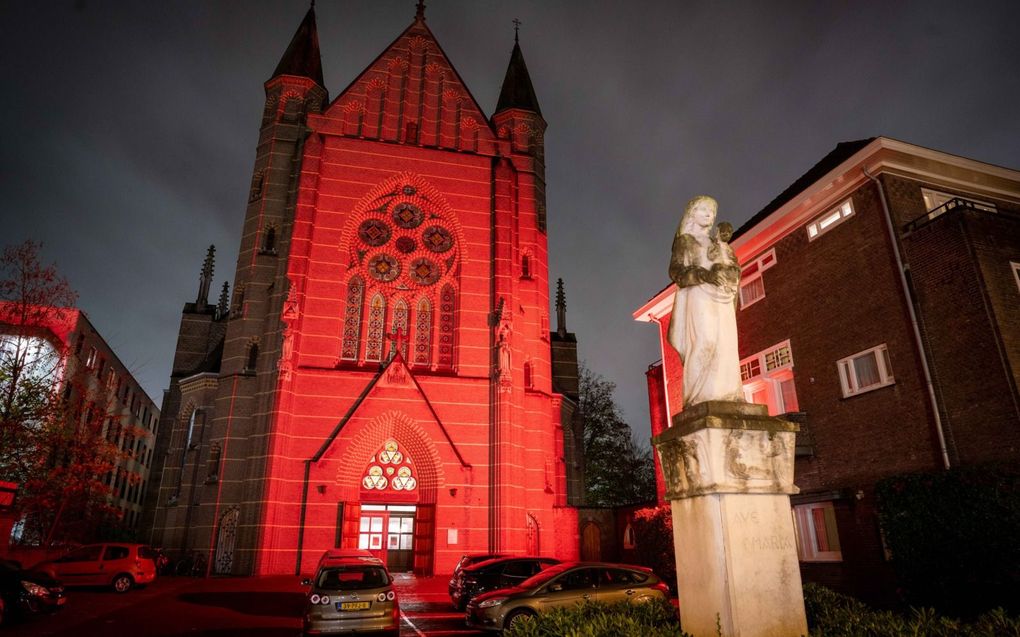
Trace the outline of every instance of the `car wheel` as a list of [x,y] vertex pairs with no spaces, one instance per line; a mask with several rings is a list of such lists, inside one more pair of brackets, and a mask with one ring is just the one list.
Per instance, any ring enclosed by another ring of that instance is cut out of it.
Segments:
[[134,582],[131,576],[127,574],[119,574],[113,579],[112,584],[113,590],[118,593],[126,593],[134,586]]
[[504,621],[504,630],[509,630],[528,622],[532,621],[535,617],[535,613],[526,609],[518,609],[510,613]]

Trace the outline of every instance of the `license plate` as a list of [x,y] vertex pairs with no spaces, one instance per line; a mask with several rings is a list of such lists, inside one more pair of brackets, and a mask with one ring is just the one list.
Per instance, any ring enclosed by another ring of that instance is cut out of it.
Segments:
[[366,610],[370,608],[370,602],[366,601],[361,601],[357,602],[341,602],[337,603],[337,609],[341,611],[347,611]]

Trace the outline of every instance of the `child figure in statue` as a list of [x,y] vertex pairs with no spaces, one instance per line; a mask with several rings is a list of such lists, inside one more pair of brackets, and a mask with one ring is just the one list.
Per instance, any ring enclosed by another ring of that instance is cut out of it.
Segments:
[[710,235],[717,213],[717,201],[707,196],[699,196],[688,202],[673,241],[669,273],[676,287],[674,304],[667,339],[680,355],[683,366],[683,395],[685,407],[707,401],[744,402],[739,369],[735,309],[736,297],[739,285],[740,269],[728,240],[732,235],[732,225],[721,224],[716,237]]

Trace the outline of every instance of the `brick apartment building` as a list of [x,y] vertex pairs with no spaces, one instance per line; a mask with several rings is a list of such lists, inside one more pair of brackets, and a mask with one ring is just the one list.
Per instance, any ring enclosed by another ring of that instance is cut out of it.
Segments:
[[550,330],[544,153],[545,124],[519,44],[515,44],[493,115],[486,117],[425,23],[421,4],[413,21],[350,85],[331,100],[324,85],[314,10],[309,10],[265,88],[266,96],[232,297],[209,303],[213,267],[211,251],[195,303],[186,303],[161,424],[162,481],[151,508],[152,542],[172,552],[206,554],[213,573],[258,574],[305,572],[326,548],[367,547],[388,561],[391,570],[448,573],[463,553],[497,551],[577,557],[578,435],[574,414],[577,381],[576,340],[565,329],[562,298],[557,330]]
[[[795,477],[800,494],[792,497],[804,580],[822,583],[877,602],[891,597],[892,578],[876,516],[873,488],[877,481],[891,475],[984,463],[1020,462],[1020,172],[880,137],[840,144],[738,230],[731,242],[742,265],[738,330],[745,398],[799,423]],[[682,364],[665,339],[675,286],[670,285],[634,313],[635,320],[656,324],[664,356],[649,368],[648,379],[653,435],[663,430],[681,407]]]
[[[115,466],[105,479],[110,489],[109,503],[120,512],[125,529],[139,529],[146,491],[150,481],[160,411],[82,311],[70,307],[30,313],[36,317],[46,317],[27,331],[22,327],[15,303],[0,303],[0,349],[6,350],[5,355],[18,347],[29,350],[33,358],[52,358],[59,373],[59,391],[69,400],[106,401],[106,414],[102,434],[120,450]],[[0,530],[0,537],[7,539],[14,524],[14,541],[21,540],[17,520],[8,516]],[[14,506],[8,511],[12,516],[18,512]]]

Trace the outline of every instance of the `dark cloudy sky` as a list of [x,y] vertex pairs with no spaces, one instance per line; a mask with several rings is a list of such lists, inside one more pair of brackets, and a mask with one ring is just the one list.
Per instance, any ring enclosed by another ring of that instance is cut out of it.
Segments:
[[[655,330],[631,319],[631,312],[664,286],[671,239],[683,204],[695,194],[710,193],[720,199],[720,217],[740,225],[841,141],[881,135],[1011,168],[1020,168],[1020,1],[827,2],[540,1],[430,0],[426,15],[429,25],[484,110],[494,107],[513,41],[512,18],[522,20],[521,44],[549,129],[546,137],[551,275],[567,282],[568,326],[579,338],[580,357],[618,386],[618,401],[641,439],[649,436],[644,371],[659,355]],[[219,248],[215,291],[233,272],[264,96],[263,87],[309,5],[305,1],[121,2],[94,0],[0,0],[0,245],[39,239],[80,294],[80,306],[157,402],[166,388],[182,303],[194,299],[201,260],[210,242]],[[412,21],[414,0],[318,0],[317,12],[325,78],[331,99]]]

